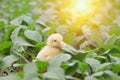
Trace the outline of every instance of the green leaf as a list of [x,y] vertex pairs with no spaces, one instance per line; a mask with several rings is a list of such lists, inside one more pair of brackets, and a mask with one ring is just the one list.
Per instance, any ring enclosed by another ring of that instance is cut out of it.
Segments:
[[79,62],[80,67],[80,71],[84,74],[84,73],[86,70],[88,66],[87,63],[83,62]]
[[113,35],[107,40],[106,45],[114,45],[115,43],[119,38],[119,36]]
[[5,22],[0,20],[0,30],[4,30],[3,29],[5,25]]
[[91,66],[94,71],[95,71],[100,64],[101,63],[97,60],[92,58],[86,58],[86,60],[85,60],[87,64],[89,64]]
[[97,72],[91,75],[93,77],[98,77],[104,74],[104,71],[99,71],[101,72]]
[[42,36],[38,31],[26,30],[24,33],[26,37],[37,42],[41,42],[42,40]]
[[48,63],[46,62],[40,61],[39,60],[35,61],[36,64],[39,72],[42,73],[47,69],[48,65]]
[[33,22],[32,18],[30,16],[24,15],[22,15],[16,18],[10,22],[12,25],[16,25],[17,26],[22,25],[23,20],[24,21],[28,24]]
[[2,40],[5,41],[9,40],[10,38],[10,36],[12,32],[16,27],[17,26],[7,25],[5,28],[5,30],[4,35]]
[[74,55],[78,55],[76,54],[80,53],[84,54],[88,52],[89,51],[81,50],[77,50],[73,47],[69,45],[67,45],[67,46],[62,48],[62,50],[63,50],[70,53]]
[[77,62],[76,64],[75,64],[72,66],[68,67],[65,73],[68,75],[72,75],[77,71],[79,66]]
[[67,46],[62,48],[62,50],[64,50],[65,51],[73,54],[74,53],[73,50],[76,50],[71,46],[67,45]]
[[44,32],[45,37],[50,36],[48,35],[52,34],[56,32],[54,30],[50,28],[50,29]]
[[[44,32],[44,35],[47,36],[56,32],[56,30],[59,25],[58,24],[54,22],[55,23],[48,21],[46,23],[47,27],[48,25],[50,29]],[[46,27],[46,29],[47,29],[47,28]]]
[[29,43],[24,39],[21,37],[17,37],[16,39],[15,37],[14,44],[17,44],[21,46],[35,46]]
[[71,55],[67,54],[61,54],[59,55],[58,55],[53,59],[50,61],[48,69],[50,69],[56,67],[61,67],[59,66],[63,63],[62,62],[69,60],[71,57]]
[[65,80],[65,77],[64,70],[60,68],[53,68],[52,71],[49,71],[44,74],[43,77],[44,80]]
[[94,29],[91,36],[91,39],[95,41],[95,43],[96,41],[99,46],[102,44],[101,34],[99,30],[98,29]]
[[0,76],[0,80],[21,80],[18,76],[14,75],[7,75],[9,76],[1,77]]
[[120,76],[119,76],[115,73],[109,70],[106,70],[104,73],[108,75],[110,75],[108,76],[112,79],[110,80],[120,80]]
[[34,46],[26,41],[24,41],[26,40],[21,37],[18,37],[18,35],[20,31],[22,28],[27,28],[25,26],[21,26],[17,28],[16,28],[12,33],[10,37],[13,43],[16,44],[23,46]]
[[117,63],[120,63],[120,58],[118,57],[111,56],[109,57]]
[[64,41],[68,44],[73,44],[75,36],[76,36],[76,33],[74,32],[69,32],[71,33],[67,33],[64,37]]
[[0,58],[0,70],[3,66],[3,63],[1,57]]
[[19,76],[21,78],[25,77],[24,76],[24,72],[23,71],[21,72],[16,73],[18,77]]
[[97,80],[99,79],[89,76],[84,78],[86,79],[84,80]]
[[36,42],[35,49],[37,51],[41,51],[39,50],[43,48],[41,47],[43,47],[47,44],[44,42],[38,42],[37,44]]
[[118,63],[119,64],[115,64],[112,66],[112,70],[117,73],[120,72],[120,64]]
[[0,46],[0,51],[2,51],[10,48],[13,44],[11,41],[5,41],[1,43]]
[[11,67],[12,63],[18,60],[18,57],[17,57],[13,55],[9,55],[9,56],[4,57],[2,61],[3,61],[3,68]]
[[120,28],[117,28],[113,29],[109,31],[109,34],[113,34],[118,35],[120,34]]
[[96,69],[96,72],[102,71],[109,67],[112,63],[102,63],[104,64],[100,64]]
[[15,37],[18,37],[19,32],[22,28],[23,27],[19,27],[15,29],[12,33],[10,37],[13,42],[15,42],[13,41],[17,38]]
[[58,80],[65,80],[65,75],[64,71],[60,66],[62,63],[63,62],[68,60],[72,57],[68,54],[62,54],[58,55],[53,59],[49,62],[49,64],[47,72],[43,74],[44,79]]
[[64,76],[69,80],[69,79],[72,80],[83,80],[78,78],[77,78],[67,75],[69,76]]
[[35,47],[40,49],[40,48],[45,46],[47,44],[44,42],[38,42],[35,46]]
[[36,63],[29,63],[25,65],[23,69],[24,73],[24,80],[35,80],[33,79],[37,77],[37,72],[38,70],[35,64]]

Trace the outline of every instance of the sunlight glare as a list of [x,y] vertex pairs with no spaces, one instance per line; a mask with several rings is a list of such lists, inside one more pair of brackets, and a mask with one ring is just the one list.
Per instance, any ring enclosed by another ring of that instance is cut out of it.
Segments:
[[89,0],[76,0],[74,6],[74,10],[78,12],[85,13],[87,13],[91,11],[92,9],[92,7]]

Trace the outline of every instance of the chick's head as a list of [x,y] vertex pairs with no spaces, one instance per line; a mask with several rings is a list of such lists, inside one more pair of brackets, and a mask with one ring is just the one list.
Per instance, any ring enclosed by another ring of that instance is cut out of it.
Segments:
[[47,45],[57,48],[61,48],[66,46],[67,44],[63,41],[63,37],[59,34],[55,33],[57,34],[53,34],[48,37],[47,41]]

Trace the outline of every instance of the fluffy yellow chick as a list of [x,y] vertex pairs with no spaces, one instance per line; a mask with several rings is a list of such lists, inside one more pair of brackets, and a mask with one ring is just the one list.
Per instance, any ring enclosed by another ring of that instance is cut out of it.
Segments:
[[38,54],[36,58],[43,61],[48,61],[52,59],[57,55],[60,54],[61,51],[60,50],[61,48],[66,46],[67,44],[63,41],[63,37],[59,34],[55,33],[57,34],[53,34],[48,37],[47,41],[47,45],[44,47],[43,48]]

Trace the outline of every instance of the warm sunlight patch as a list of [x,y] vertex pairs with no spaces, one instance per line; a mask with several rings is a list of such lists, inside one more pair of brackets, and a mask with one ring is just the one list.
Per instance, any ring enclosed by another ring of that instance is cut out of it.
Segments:
[[91,6],[91,1],[89,0],[75,0],[73,5],[73,9],[77,12],[84,13],[85,14],[92,11],[93,9],[92,4]]

